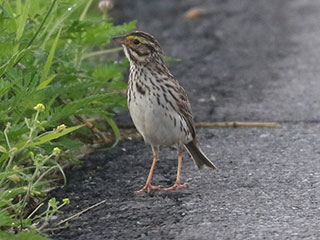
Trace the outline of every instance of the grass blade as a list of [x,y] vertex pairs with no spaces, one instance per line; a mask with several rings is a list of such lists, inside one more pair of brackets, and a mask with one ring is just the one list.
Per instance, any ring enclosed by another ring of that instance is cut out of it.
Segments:
[[46,80],[42,82],[38,85],[36,89],[39,90],[43,89],[44,88],[48,86],[46,85],[49,85],[53,79],[58,75],[56,74],[51,75],[47,80]]
[[55,21],[54,25],[48,24],[47,25],[44,30],[44,31],[42,32],[47,33],[40,47],[41,48],[43,48],[46,43],[50,38],[51,36],[56,30],[59,26],[63,25],[64,21],[69,18],[72,13],[73,13],[79,8],[83,5],[84,1],[77,1],[77,3],[72,6],[71,10],[66,11],[60,18]]
[[34,232],[21,232],[17,234],[9,234],[2,231],[0,231],[0,239],[13,240],[49,240],[51,239],[42,236]]
[[28,49],[22,49],[21,51],[17,52],[4,64],[0,67],[0,79],[7,70],[9,68],[15,65],[19,60],[19,59],[23,58],[26,53]]
[[116,138],[115,142],[112,146],[111,148],[115,147],[118,143],[120,141],[121,137],[120,131],[116,124],[111,118],[107,117],[105,118],[108,123],[112,129],[114,133]]
[[27,21],[27,19],[29,12],[31,4],[31,0],[27,0],[24,5],[23,7],[21,4],[21,0],[18,0],[17,3],[17,9],[20,15],[17,19],[16,22],[17,27],[16,34],[16,41],[19,41],[21,38],[24,31],[25,26]]
[[32,45],[33,42],[40,32],[40,31],[42,28],[48,17],[52,11],[54,6],[57,1],[58,0],[53,0],[48,11],[42,21],[38,29],[35,34],[34,34],[32,38],[29,42],[27,46],[27,48]]
[[79,21],[83,21],[84,18],[92,2],[92,0],[89,0],[84,9],[81,15],[80,16]]
[[37,146],[55,139],[59,138],[72,132],[84,126],[85,125],[83,125],[73,126],[75,127],[66,128],[64,131],[60,132],[55,132],[53,131],[36,139],[32,142],[26,144],[26,141],[21,142],[16,145],[15,147],[19,149],[20,149],[23,147]]
[[15,171],[8,171],[4,172],[0,172],[0,179],[4,178],[8,176],[10,176],[16,173]]
[[[49,72],[52,62],[55,52],[57,45],[62,29],[61,27],[53,43],[49,53],[48,57],[44,66],[40,80],[40,83],[44,83],[42,82],[47,81],[50,79],[47,80],[47,76]],[[51,81],[53,79],[52,77]]]

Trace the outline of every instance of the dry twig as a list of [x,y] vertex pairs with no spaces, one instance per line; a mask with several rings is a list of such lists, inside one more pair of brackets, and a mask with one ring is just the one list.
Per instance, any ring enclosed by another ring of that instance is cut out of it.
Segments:
[[234,121],[232,122],[199,122],[195,124],[197,128],[235,128],[239,127],[254,128],[278,128],[282,126],[279,123],[275,122],[242,122]]
[[107,201],[106,199],[104,200],[103,200],[83,210],[63,220],[58,223],[57,225],[60,225],[74,218],[79,216],[84,213],[94,208],[99,206]]
[[[77,114],[73,115],[77,120],[83,124],[85,124],[92,132],[106,143],[110,142],[110,139],[103,134],[100,130],[95,127],[94,127],[92,123],[88,121],[84,118],[79,115],[75,115]],[[60,97],[57,98],[57,99],[60,104],[67,105],[67,102],[63,99]]]
[[[275,122],[245,122],[235,121],[231,121],[229,122],[199,122],[195,123],[196,128],[235,128],[239,127],[256,128],[278,128],[282,126],[279,123]],[[130,129],[135,128],[133,124],[128,124],[124,125],[118,125],[119,129]]]

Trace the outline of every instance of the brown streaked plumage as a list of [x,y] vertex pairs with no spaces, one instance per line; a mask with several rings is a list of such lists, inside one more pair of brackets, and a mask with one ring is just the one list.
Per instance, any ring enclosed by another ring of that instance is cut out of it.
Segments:
[[[139,31],[135,31],[124,36],[116,37],[112,39],[123,46],[125,54],[130,62],[130,68],[128,92],[128,105],[130,114],[137,129],[143,137],[146,143],[151,145],[153,153],[153,161],[145,186],[136,193],[148,192],[151,190],[160,190],[169,191],[185,187],[185,185],[180,183],[180,178],[183,147],[188,151],[198,168],[202,168],[206,166],[212,169],[216,169],[215,165],[208,159],[200,149],[197,141],[191,107],[186,92],[176,79],[172,75],[165,64],[162,54],[162,50],[158,42],[150,34]],[[178,150],[178,165],[176,182],[172,187],[164,188],[161,186],[152,186],[151,181],[155,165],[158,158],[159,148],[162,145],[176,146]]]

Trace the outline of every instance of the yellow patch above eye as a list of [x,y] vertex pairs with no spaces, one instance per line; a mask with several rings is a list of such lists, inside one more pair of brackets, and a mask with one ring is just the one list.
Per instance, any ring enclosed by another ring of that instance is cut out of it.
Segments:
[[143,38],[136,36],[128,36],[127,39],[128,41],[132,41],[137,40],[141,43],[146,43],[146,40]]

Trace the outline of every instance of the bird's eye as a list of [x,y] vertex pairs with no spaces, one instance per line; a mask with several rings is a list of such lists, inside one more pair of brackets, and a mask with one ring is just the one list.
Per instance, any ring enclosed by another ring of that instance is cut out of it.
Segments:
[[136,45],[137,45],[141,42],[137,39],[136,39],[132,42]]

